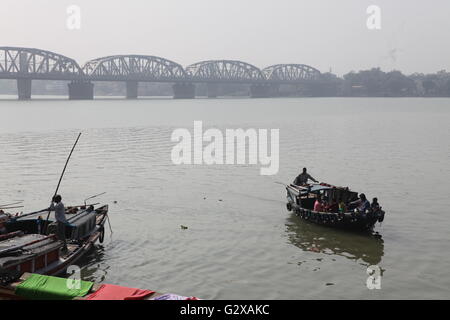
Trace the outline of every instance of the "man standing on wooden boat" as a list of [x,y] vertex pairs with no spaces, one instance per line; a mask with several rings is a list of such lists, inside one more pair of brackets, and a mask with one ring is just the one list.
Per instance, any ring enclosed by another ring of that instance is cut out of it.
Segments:
[[63,247],[63,251],[67,251],[66,238],[65,233],[65,229],[67,222],[65,214],[65,207],[61,200],[63,198],[59,195],[55,195],[52,200],[52,203],[49,209],[51,211],[55,211],[55,216],[57,224],[57,236],[59,240],[63,242],[64,246]]
[[299,175],[296,178],[293,183],[295,185],[302,186],[307,184],[309,179],[317,183],[319,182],[312,177],[312,176],[307,173],[307,169],[305,168],[303,168],[303,172]]

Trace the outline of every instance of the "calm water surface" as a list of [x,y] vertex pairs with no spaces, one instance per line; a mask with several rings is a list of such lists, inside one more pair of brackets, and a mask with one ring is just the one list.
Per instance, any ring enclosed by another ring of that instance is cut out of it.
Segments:
[[[93,250],[83,264],[83,275],[86,279],[213,299],[250,299],[361,298],[365,299],[422,298],[450,298],[450,214],[449,209],[450,171],[450,99],[326,99],[260,99],[174,100],[166,99],[73,101],[46,99],[21,102],[4,99],[0,103],[0,203],[23,198],[26,205],[25,212],[47,207],[66,157],[79,130],[84,132],[71,161],[60,191],[66,204],[80,203],[90,195],[107,192],[100,200],[109,203],[113,234]],[[180,126],[192,130],[193,120],[203,120],[204,127],[233,128],[280,128],[280,170],[277,176],[260,176],[258,166],[174,166],[170,160],[172,131]],[[364,191],[370,198],[377,196],[387,213],[385,223],[375,226],[383,240],[338,231],[305,223],[285,210],[285,189],[275,181],[291,181],[304,165],[316,179]],[[383,271],[381,290],[367,290],[366,267],[377,264]],[[189,226],[183,231],[180,225]]]

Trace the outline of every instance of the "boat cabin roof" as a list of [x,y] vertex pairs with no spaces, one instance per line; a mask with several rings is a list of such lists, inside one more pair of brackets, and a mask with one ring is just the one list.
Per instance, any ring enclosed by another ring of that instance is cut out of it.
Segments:
[[312,187],[311,187],[309,192],[313,192],[311,193],[318,192],[323,190],[327,190],[332,189],[332,187],[319,185],[312,185]]

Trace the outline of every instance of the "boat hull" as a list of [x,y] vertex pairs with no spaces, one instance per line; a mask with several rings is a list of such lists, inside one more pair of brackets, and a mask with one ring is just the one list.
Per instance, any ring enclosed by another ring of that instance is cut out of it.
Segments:
[[104,206],[95,210],[96,217],[95,218],[95,229],[87,236],[74,242],[68,242],[68,252],[62,256],[59,251],[62,245],[61,241],[53,240],[53,247],[48,250],[37,255],[30,256],[29,258],[25,258],[2,267],[9,270],[15,270],[22,273],[27,272],[48,275],[60,275],[64,273],[69,266],[74,264],[88,252],[94,245],[98,241],[102,242],[104,237],[104,225],[106,221],[108,212],[108,206]]
[[301,207],[294,203],[288,201],[287,206],[288,211],[292,211],[295,215],[304,220],[313,223],[329,227],[358,231],[372,231],[375,225],[380,219],[380,215],[376,213],[358,214],[360,213],[345,213],[345,214],[317,212]]

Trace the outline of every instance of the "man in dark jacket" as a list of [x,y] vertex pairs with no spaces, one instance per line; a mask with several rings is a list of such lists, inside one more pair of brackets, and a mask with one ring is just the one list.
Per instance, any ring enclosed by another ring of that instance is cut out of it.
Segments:
[[307,173],[307,169],[305,168],[303,168],[303,172],[299,175],[296,178],[293,183],[295,185],[302,186],[307,184],[309,179],[317,183],[319,182]]

